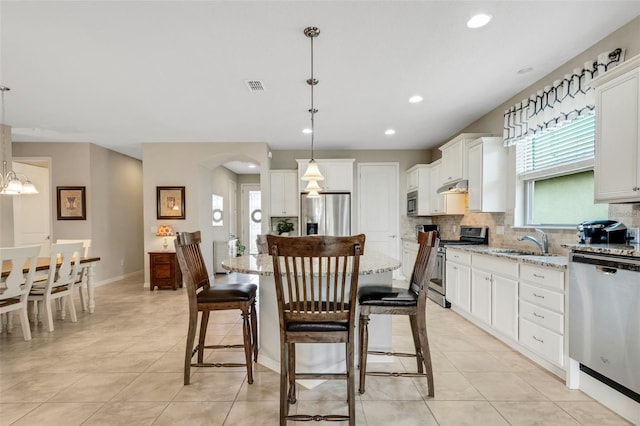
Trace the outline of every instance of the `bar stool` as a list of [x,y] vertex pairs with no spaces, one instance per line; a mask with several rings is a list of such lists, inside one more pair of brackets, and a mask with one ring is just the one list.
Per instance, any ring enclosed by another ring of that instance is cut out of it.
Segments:
[[[321,236],[287,237],[267,236],[269,252],[272,257],[279,315],[281,351],[280,364],[280,425],[284,426],[287,421],[348,421],[350,425],[355,425],[355,375],[354,366],[356,299],[359,271],[359,259],[364,250],[365,236],[361,234],[347,237]],[[335,414],[319,415],[301,414],[289,415],[289,406],[296,403],[296,379],[341,379],[347,381],[348,415]],[[344,343],[346,354],[346,373],[296,372],[296,343]]]
[[[426,295],[429,281],[432,275],[436,260],[436,253],[439,242],[436,231],[418,233],[419,248],[413,271],[408,288],[402,288],[383,286],[371,286],[363,287],[359,290],[358,299],[360,310],[359,324],[360,352],[359,364],[360,372],[360,379],[359,390],[360,394],[365,394],[365,375],[387,376],[426,377],[428,386],[428,395],[433,398],[434,394],[433,374],[426,325]],[[368,351],[368,328],[370,314],[403,315],[409,316],[415,349],[415,354],[391,352]],[[417,373],[407,373],[375,372],[367,371],[367,354],[416,357],[417,365]]]

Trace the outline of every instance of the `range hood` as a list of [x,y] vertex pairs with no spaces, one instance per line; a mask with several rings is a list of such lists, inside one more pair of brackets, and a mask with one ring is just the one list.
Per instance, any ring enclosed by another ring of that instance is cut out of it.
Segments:
[[458,181],[452,182],[438,188],[437,193],[440,194],[460,194],[468,192],[468,180],[460,180]]

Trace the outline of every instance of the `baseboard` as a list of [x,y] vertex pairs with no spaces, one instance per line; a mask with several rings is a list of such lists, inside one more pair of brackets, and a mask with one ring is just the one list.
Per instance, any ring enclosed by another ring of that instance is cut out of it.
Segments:
[[[138,271],[137,271],[113,277],[103,280],[95,282],[94,283],[94,287],[98,287],[104,285],[110,284],[130,277],[145,272],[142,270]],[[149,287],[149,283],[145,283],[145,287]]]

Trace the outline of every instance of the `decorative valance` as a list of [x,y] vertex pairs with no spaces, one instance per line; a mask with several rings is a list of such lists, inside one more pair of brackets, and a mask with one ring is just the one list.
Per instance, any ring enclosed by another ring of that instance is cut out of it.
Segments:
[[576,119],[594,113],[595,105],[594,90],[589,83],[591,79],[605,72],[612,67],[616,66],[624,60],[624,50],[619,48],[612,51],[601,53],[595,60],[586,62],[583,68],[575,68],[571,74],[566,74],[562,80],[555,80],[552,85],[543,88],[505,111],[503,136],[505,145],[509,146],[523,140],[527,140],[540,135],[554,128]]

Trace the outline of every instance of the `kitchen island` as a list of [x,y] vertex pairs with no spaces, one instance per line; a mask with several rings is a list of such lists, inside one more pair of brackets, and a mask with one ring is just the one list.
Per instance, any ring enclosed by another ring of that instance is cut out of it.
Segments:
[[[226,259],[222,263],[222,268],[234,272],[259,275],[258,308],[259,353],[258,363],[279,372],[280,348],[280,340],[279,323],[272,260],[271,256],[267,254],[249,255]],[[296,348],[297,371],[331,372],[343,371],[345,367],[344,359],[345,355],[343,343],[317,345],[307,344],[298,344]],[[399,268],[402,263],[398,260],[374,251],[365,250],[365,255],[361,256],[360,261],[359,286],[376,285],[392,285],[392,271]],[[390,352],[392,343],[391,317],[380,315],[371,318],[370,328],[375,331],[370,334],[369,346],[371,350]],[[375,358],[370,361],[375,362]]]

